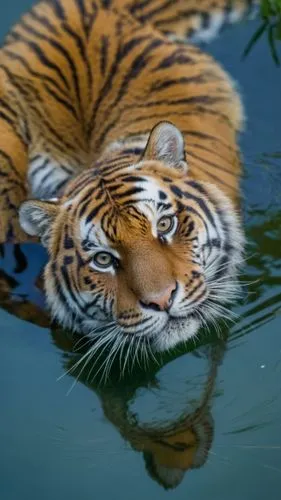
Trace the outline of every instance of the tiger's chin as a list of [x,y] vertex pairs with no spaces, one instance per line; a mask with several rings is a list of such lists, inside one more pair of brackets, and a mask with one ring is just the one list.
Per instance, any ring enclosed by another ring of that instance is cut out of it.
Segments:
[[198,332],[201,326],[201,321],[191,314],[187,317],[169,317],[168,321],[162,323],[162,327],[139,334],[129,333],[118,326],[115,321],[107,322],[84,322],[77,324],[66,324],[65,320],[63,325],[81,334],[82,333],[87,337],[93,341],[94,346],[96,342],[102,345],[106,343],[107,338],[109,341],[109,345],[114,344],[127,344],[128,348],[138,349],[143,344],[149,345],[153,352],[162,352],[170,350],[188,341],[192,338],[196,338]]
[[191,315],[186,318],[175,318],[173,317],[169,319],[165,327],[161,331],[156,333],[152,332],[148,334],[147,339],[151,344],[152,349],[155,351],[161,352],[169,350],[176,346],[186,342],[192,338],[195,338],[199,330],[201,325],[200,320],[195,318]]

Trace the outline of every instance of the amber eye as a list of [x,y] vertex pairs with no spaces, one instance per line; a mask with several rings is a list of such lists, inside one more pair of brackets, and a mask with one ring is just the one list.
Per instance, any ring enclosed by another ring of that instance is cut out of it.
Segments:
[[162,235],[164,235],[170,232],[174,228],[175,220],[173,216],[164,216],[158,221],[157,226],[157,231]]
[[113,263],[114,258],[113,257],[110,253],[106,252],[99,252],[95,254],[93,259],[96,266],[100,267],[101,268],[106,268],[110,267]]

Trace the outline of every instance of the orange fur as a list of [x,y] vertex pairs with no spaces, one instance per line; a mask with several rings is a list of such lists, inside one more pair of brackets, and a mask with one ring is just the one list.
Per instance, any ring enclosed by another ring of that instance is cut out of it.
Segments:
[[[195,46],[178,44],[171,40],[192,30],[199,34],[212,27],[212,16],[219,11],[229,21],[228,1],[203,2],[200,12],[191,0],[174,2],[124,2],[120,0],[48,0],[40,2],[11,29],[1,50],[0,87],[0,174],[5,181],[0,190],[0,241],[23,241],[25,237],[17,217],[17,209],[25,198],[59,198],[58,202],[35,201],[24,204],[21,213],[22,226],[29,235],[40,236],[49,250],[50,260],[45,271],[47,298],[52,302],[53,314],[67,326],[73,327],[72,321],[81,305],[75,293],[98,293],[111,304],[111,313],[118,319],[119,325],[134,326],[137,317],[141,321],[140,305],[154,303],[178,282],[188,297],[191,288],[199,305],[206,297],[208,287],[193,246],[187,238],[188,224],[186,212],[190,213],[195,225],[193,242],[204,229],[205,219],[224,216],[226,220],[220,222],[220,234],[234,250],[235,257],[229,268],[229,276],[234,277],[242,246],[241,232],[231,201],[236,205],[239,194],[240,154],[236,137],[243,124],[243,111],[240,98],[231,79],[215,60]],[[137,180],[126,180],[130,173],[146,177],[151,189],[167,198],[180,225],[174,240],[165,246],[151,234],[150,223],[141,213],[133,214],[129,203],[137,203],[136,193],[142,191]],[[86,220],[102,227],[107,239],[122,264],[116,273],[89,272],[82,226]],[[61,282],[72,296],[64,299],[72,311],[68,318],[57,305],[56,295]],[[233,2],[233,9],[246,13],[251,1]],[[171,26],[172,33],[165,34],[167,23]],[[224,224],[229,225],[230,236],[225,233]],[[76,274],[77,254],[80,260],[79,270]],[[159,122],[163,122],[159,129],[153,127]],[[169,20],[173,11],[173,23]]]
[[[181,16],[192,24],[194,10],[193,1],[171,2],[164,10],[162,2],[129,2],[120,0],[113,2],[83,0],[86,16],[83,20],[78,8],[79,3],[72,0],[60,0],[54,8],[55,2],[40,2],[11,30],[1,51],[0,86],[1,133],[0,138],[0,168],[6,191],[4,195],[0,193],[1,212],[0,227],[0,240],[10,239],[23,240],[24,236],[16,221],[16,207],[28,194],[26,182],[28,158],[48,150],[53,160],[71,165],[76,173],[89,166],[102,152],[107,145],[123,136],[147,132],[156,122],[164,118],[173,121],[185,134],[192,175],[203,180],[211,180],[205,161],[225,166],[226,170],[218,175],[214,172],[217,182],[224,184],[225,191],[234,197],[237,189],[237,175],[239,171],[239,157],[236,144],[236,131],[241,128],[242,113],[239,98],[228,77],[213,59],[194,47],[176,46],[149,25],[139,24],[137,19],[144,19],[165,31],[162,21],[173,12],[176,20],[184,8],[191,15]],[[140,77],[131,80],[119,104],[114,104],[120,85],[132,64],[141,53],[146,66]],[[103,86],[115,64],[118,50],[129,46],[133,45],[121,62],[105,98],[97,106]],[[175,60],[172,68],[155,71],[158,62],[173,56]],[[176,21],[170,25],[173,33],[181,32],[182,21]],[[227,3],[223,0],[212,3],[212,10],[223,9]],[[198,14],[210,11],[210,1],[203,2]],[[190,134],[203,131],[213,137],[208,140]],[[242,11],[246,9],[248,3],[240,0],[233,5]],[[101,49],[107,43],[107,54],[105,67]],[[200,160],[194,155],[203,144],[207,149],[200,149]],[[186,66],[175,62],[186,57]],[[125,8],[132,11],[135,18],[126,13]],[[133,42],[137,37],[140,41],[134,46]],[[188,97],[190,102],[179,103]],[[171,100],[179,104],[168,105]],[[142,104],[147,103],[147,110]]]

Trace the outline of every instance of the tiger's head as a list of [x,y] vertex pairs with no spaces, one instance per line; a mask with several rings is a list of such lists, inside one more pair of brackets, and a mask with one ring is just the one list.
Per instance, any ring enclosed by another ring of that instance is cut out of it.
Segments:
[[114,343],[115,348],[121,349],[129,340],[136,345],[145,341],[156,350],[165,350],[195,335],[200,327],[220,315],[226,316],[227,309],[223,304],[233,300],[236,288],[237,269],[243,250],[243,239],[239,219],[231,202],[216,186],[194,180],[189,174],[182,133],[170,122],[160,122],[151,132],[142,156],[132,163],[124,154],[98,162],[91,168],[70,181],[62,197],[57,200],[27,200],[20,208],[20,224],[28,234],[39,236],[49,252],[49,260],[45,269],[45,286],[47,301],[54,317],[65,327]]
[[212,417],[208,409],[207,413],[201,416],[200,419],[192,424],[177,428],[176,423],[173,431],[167,432],[163,431],[162,435],[154,436],[139,436],[134,440],[132,440],[132,445],[137,451],[142,451],[147,471],[152,478],[166,489],[176,488],[182,481],[186,472],[191,470],[201,468],[207,461],[210,449],[212,444],[214,432],[214,425]]

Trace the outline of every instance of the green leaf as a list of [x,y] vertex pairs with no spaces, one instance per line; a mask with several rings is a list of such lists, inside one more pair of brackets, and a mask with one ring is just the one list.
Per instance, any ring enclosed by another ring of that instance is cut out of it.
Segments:
[[268,25],[268,21],[267,20],[263,22],[254,34],[248,43],[243,53],[242,58],[243,59],[248,56],[254,45],[262,35],[265,31]]
[[270,3],[266,0],[261,3],[260,10],[262,18],[267,19],[271,16],[272,12],[270,5]]
[[280,62],[278,54],[276,49],[275,42],[274,34],[276,26],[275,25],[271,25],[268,30],[268,39],[271,51],[272,57],[274,61],[277,66],[280,66]]
[[274,28],[274,35],[275,39],[280,40],[281,40],[281,19],[279,19],[276,24]]
[[[281,0],[275,0],[274,3],[275,9],[275,13],[276,15],[280,15],[281,13]],[[267,2],[269,1],[270,3],[270,0],[266,0]]]

